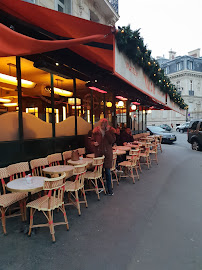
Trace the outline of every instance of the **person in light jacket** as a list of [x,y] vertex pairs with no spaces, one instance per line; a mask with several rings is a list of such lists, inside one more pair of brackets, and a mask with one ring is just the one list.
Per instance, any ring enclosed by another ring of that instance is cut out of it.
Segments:
[[113,156],[113,152],[112,145],[115,143],[116,139],[115,133],[115,129],[109,126],[108,121],[106,118],[100,120],[99,124],[100,125],[93,129],[92,139],[94,146],[95,157],[105,156],[104,163],[107,187],[108,191],[108,195],[113,195],[113,192],[111,184],[111,173],[110,169],[112,168]]

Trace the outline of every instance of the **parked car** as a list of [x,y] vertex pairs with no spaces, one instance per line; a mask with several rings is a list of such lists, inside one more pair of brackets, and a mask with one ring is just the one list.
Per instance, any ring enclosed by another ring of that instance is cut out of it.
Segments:
[[176,136],[172,133],[171,132],[167,132],[163,129],[161,127],[155,126],[148,126],[147,128],[147,132],[148,130],[152,136],[154,134],[158,135],[162,135],[162,143],[172,143],[177,140]]
[[197,151],[202,150],[202,119],[198,120],[195,120],[190,122],[189,128],[187,133],[188,137],[188,141],[191,145],[192,143],[192,149]]
[[184,123],[176,127],[176,131],[181,132],[179,133],[183,133],[187,131],[189,127],[190,123],[191,122],[187,122],[185,123]]
[[171,131],[171,127],[170,126],[166,124],[162,124],[161,126],[160,124],[160,127],[167,131]]

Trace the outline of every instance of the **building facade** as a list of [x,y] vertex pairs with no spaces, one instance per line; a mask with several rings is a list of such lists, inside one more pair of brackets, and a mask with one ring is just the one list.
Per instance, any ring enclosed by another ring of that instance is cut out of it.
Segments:
[[183,123],[187,120],[188,121],[198,118],[202,118],[202,57],[200,57],[200,49],[198,49],[188,53],[188,55],[182,56],[175,56],[175,52],[171,51],[169,53],[169,59],[165,59],[164,57],[157,58],[162,69],[164,69],[164,73],[171,79],[171,83],[175,85],[178,91],[182,96],[189,108],[186,116],[182,116],[174,111],[152,111],[152,114],[148,116],[148,125],[159,125],[164,123],[175,126]]
[[60,12],[66,13],[77,17],[107,25],[115,25],[119,18],[118,11],[118,0],[24,0],[27,2],[39,5],[48,8],[56,10]]

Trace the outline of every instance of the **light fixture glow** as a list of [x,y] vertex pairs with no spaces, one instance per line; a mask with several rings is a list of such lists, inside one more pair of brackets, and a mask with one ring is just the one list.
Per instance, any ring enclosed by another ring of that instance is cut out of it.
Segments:
[[107,102],[106,105],[109,109],[110,108],[112,107],[112,102]]
[[[9,84],[17,86],[17,78],[12,76],[0,73],[0,82]],[[21,83],[22,87],[29,88],[33,88],[36,84],[34,82],[22,79],[21,78]]]
[[116,96],[116,98],[121,100],[124,101],[129,100],[127,98],[120,96]]
[[119,101],[117,105],[116,104],[117,108],[121,108],[124,107],[124,102],[123,101]]
[[[69,98],[68,100],[68,104],[71,105],[75,105],[75,99],[73,98]],[[81,105],[81,99],[77,98],[76,99],[76,105]]]
[[10,103],[12,101],[10,99],[2,98],[0,98],[0,102],[6,103]]
[[18,103],[4,103],[3,105],[6,107],[14,107],[18,106]]
[[72,92],[58,88],[55,88],[54,86],[54,94],[57,94],[61,96],[68,97],[70,97],[74,94]]
[[96,87],[89,87],[89,89],[102,93],[107,93],[107,91],[100,89]]
[[134,112],[136,109],[136,105],[132,105],[131,108]]
[[147,113],[150,114],[152,113],[152,110],[148,110]]

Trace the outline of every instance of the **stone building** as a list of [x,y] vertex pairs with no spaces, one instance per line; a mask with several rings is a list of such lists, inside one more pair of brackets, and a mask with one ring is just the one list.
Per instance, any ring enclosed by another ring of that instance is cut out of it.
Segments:
[[172,51],[169,52],[169,60],[163,57],[159,57],[158,61],[160,65],[164,70],[165,74],[170,78],[171,82],[175,85],[177,89],[181,94],[187,105],[188,103],[189,108],[186,116],[182,116],[174,111],[152,111],[152,115],[148,115],[148,125],[157,125],[165,123],[171,125],[172,123],[174,127],[186,121],[198,118],[202,118],[202,57],[200,57],[200,49],[189,52],[186,56],[175,56],[176,53]]
[[115,25],[119,18],[118,11],[118,0],[24,0],[27,2],[33,3],[42,6],[72,15],[78,17],[96,22],[107,25]]

